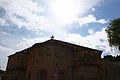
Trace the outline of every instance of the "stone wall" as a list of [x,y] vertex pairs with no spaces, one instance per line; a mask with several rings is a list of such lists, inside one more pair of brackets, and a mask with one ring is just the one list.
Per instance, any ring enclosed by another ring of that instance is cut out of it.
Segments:
[[120,80],[119,73],[120,75],[120,66],[116,64],[108,62],[105,61],[100,58],[101,52],[101,51],[96,50],[80,46],[67,43],[55,40],[49,40],[47,41],[42,43],[38,43],[29,48],[17,53],[10,56],[9,57],[7,69],[6,74],[6,80],[47,80]]
[[0,80],[5,80],[5,71],[1,70],[0,71]]

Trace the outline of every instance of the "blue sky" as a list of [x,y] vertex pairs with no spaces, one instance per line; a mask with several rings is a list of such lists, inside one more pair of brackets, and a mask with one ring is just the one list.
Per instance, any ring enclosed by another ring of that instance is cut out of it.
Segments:
[[51,35],[54,35],[56,39],[84,46],[96,49],[101,50],[103,51],[102,56],[105,55],[110,54],[114,55],[119,54],[119,51],[111,51],[111,47],[110,49],[107,39],[107,36],[105,32],[105,29],[108,25],[110,20],[120,17],[120,9],[119,11],[120,5],[119,6],[120,0],[70,0],[0,0],[0,63],[1,69],[5,70],[7,62],[7,56],[31,46],[36,43],[45,41],[49,39]]

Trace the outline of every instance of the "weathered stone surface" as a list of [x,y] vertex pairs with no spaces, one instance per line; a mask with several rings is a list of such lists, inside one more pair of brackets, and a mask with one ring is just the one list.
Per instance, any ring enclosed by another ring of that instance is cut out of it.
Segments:
[[[101,52],[101,51],[96,50],[88,48],[81,46],[76,45],[65,42],[64,42],[57,40],[52,39],[42,43],[38,43],[29,48],[9,56],[9,57],[6,74],[6,80],[120,80],[120,79],[119,75],[120,71],[118,64],[116,64],[110,63],[105,61],[100,58]],[[115,76],[112,76],[113,75]]]
[[5,80],[5,71],[1,70],[0,71],[0,80]]

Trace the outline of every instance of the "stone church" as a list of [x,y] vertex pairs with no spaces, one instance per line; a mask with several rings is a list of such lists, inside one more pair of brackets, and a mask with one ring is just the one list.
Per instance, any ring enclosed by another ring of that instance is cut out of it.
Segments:
[[19,52],[16,52],[15,54],[8,56],[8,63],[6,71],[6,80],[120,80],[120,75],[119,77],[120,71],[120,67],[119,65],[114,63],[114,64],[108,62],[101,59],[101,55],[102,51],[97,50],[81,46],[65,42],[58,40],[56,40],[52,38],[52,39],[46,41],[41,43],[37,43],[35,44],[31,47]]

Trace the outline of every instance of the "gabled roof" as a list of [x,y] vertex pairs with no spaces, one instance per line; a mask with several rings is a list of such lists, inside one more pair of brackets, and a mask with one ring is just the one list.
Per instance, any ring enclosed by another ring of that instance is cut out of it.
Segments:
[[82,46],[76,44],[70,43],[64,41],[53,39],[49,39],[51,40],[48,40],[42,43],[37,43],[33,45],[33,47],[38,45],[38,46],[42,44],[51,42],[59,44],[70,47],[75,48],[82,48],[90,50],[96,51],[100,53],[102,53],[102,51],[95,49],[90,48]]
[[[42,44],[54,42],[53,43],[59,44],[70,47],[75,48],[81,48],[79,47],[86,49],[97,51],[97,52],[102,53],[102,51],[90,48],[82,46],[79,45],[66,42],[59,40],[51,39],[49,40],[48,40],[44,42],[40,43],[36,43],[31,47],[23,50],[19,52],[17,52],[14,54],[12,55],[19,54],[21,52],[23,52],[29,49],[34,47],[39,46]],[[11,54],[10,56],[12,56]]]

